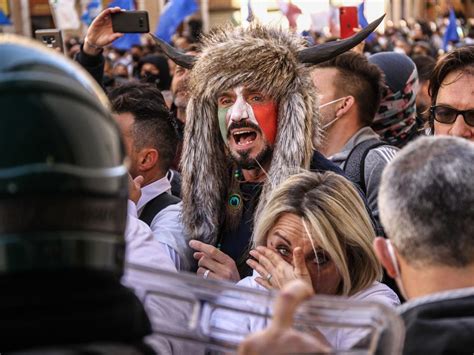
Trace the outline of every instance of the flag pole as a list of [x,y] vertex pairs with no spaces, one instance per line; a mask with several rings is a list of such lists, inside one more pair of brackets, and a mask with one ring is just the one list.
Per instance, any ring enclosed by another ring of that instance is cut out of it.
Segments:
[[209,4],[208,0],[201,0],[201,15],[203,26],[203,31],[204,33],[208,33],[209,31]]

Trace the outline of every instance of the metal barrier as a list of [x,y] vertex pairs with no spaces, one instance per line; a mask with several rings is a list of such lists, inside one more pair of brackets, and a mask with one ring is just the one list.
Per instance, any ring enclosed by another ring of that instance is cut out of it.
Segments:
[[[263,329],[272,318],[272,306],[276,293],[248,288],[238,287],[230,283],[203,279],[189,273],[179,273],[153,269],[137,265],[128,264],[126,269],[133,271],[135,279],[154,279],[159,281],[147,284],[145,293],[142,298],[150,318],[155,335],[174,341],[191,342],[194,354],[234,353],[242,339],[253,330],[249,328],[241,327],[233,319],[247,319]],[[335,353],[360,354],[402,354],[405,330],[403,322],[394,310],[374,302],[353,301],[343,297],[316,295],[301,305],[295,315],[295,328],[308,333],[318,331],[326,335],[338,332],[338,336],[354,336],[358,341],[349,349],[336,349]]]

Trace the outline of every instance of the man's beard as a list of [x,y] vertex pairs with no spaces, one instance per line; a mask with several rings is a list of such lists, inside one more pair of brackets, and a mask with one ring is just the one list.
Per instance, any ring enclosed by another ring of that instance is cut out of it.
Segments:
[[[269,145],[267,141],[264,141],[264,146],[262,150],[254,158],[250,157],[250,153],[251,149],[243,151],[235,152],[231,151],[231,157],[234,162],[241,168],[246,170],[250,170],[260,168],[264,164],[271,160],[273,152],[273,148]],[[228,128],[228,138],[229,140],[230,133],[233,129],[244,128],[253,128],[257,133],[261,135],[263,140],[263,135],[260,127],[250,122],[246,121],[242,121],[238,123],[232,123]]]
[[240,167],[245,170],[250,170],[259,168],[272,159],[273,150],[269,144],[266,144],[263,149],[259,152],[255,158],[249,156],[250,151],[243,151],[238,153],[234,152],[231,152],[231,157],[234,162]]
[[184,80],[180,82],[179,82],[176,87],[173,94],[173,102],[177,108],[186,108],[187,104],[189,100],[188,93],[188,80]]

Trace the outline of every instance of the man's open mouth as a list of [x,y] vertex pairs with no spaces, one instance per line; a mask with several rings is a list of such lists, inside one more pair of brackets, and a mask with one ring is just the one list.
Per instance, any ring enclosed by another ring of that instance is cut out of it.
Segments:
[[251,129],[241,129],[232,133],[232,136],[236,145],[241,146],[246,146],[251,144],[255,141],[257,137],[257,133],[255,130]]

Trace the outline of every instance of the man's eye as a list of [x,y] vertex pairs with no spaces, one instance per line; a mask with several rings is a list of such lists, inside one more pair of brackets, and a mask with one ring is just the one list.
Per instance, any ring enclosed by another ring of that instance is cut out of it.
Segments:
[[233,104],[233,100],[229,98],[220,98],[218,101],[220,105],[224,105],[224,106]]
[[251,95],[249,98],[250,101],[255,102],[263,102],[264,100],[263,96],[259,95]]
[[278,254],[279,253],[281,254],[279,255],[285,256],[283,257],[290,256],[290,251],[285,247],[277,247]]

